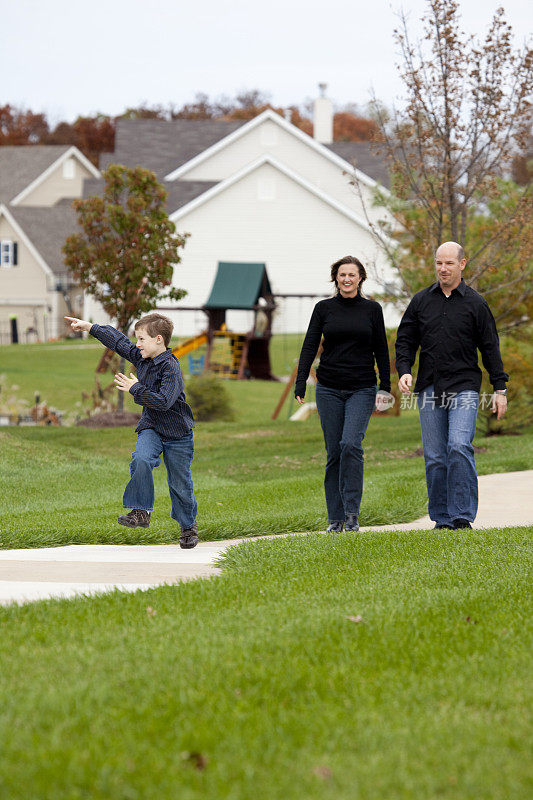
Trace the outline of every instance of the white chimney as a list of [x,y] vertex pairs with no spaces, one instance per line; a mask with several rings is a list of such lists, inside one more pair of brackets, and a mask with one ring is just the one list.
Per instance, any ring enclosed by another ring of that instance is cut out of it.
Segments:
[[327,88],[327,84],[319,83],[320,95],[314,102],[314,118],[313,137],[322,144],[329,144],[333,142],[333,106],[331,100],[324,95]]

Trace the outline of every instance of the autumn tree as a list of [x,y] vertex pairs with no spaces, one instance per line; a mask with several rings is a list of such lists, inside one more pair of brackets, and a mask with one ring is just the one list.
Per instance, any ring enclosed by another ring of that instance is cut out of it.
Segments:
[[6,104],[0,108],[0,145],[23,145],[39,143],[45,138],[49,130],[48,123],[44,114],[40,113],[36,114],[28,109],[22,109]]
[[93,163],[98,166],[100,154],[104,152],[113,152],[115,136],[115,120],[107,115],[99,114],[93,117],[78,117],[74,123],[62,122],[58,123],[55,128],[42,139],[41,144],[67,144],[74,145]]
[[[400,278],[399,291],[383,296],[400,303],[434,279],[433,260],[437,245],[449,239],[463,244],[469,260],[465,280],[489,300],[501,332],[515,332],[530,323],[533,315],[533,249],[531,183],[519,187],[512,179],[512,160],[525,150],[530,120],[529,98],[532,86],[532,53],[527,48],[513,49],[512,32],[501,8],[495,14],[484,40],[467,36],[461,31],[458,4],[455,0],[428,0],[424,38],[412,44],[405,15],[394,35],[402,57],[401,72],[406,95],[405,107],[391,115],[381,113],[378,105],[376,114],[383,142],[380,150],[388,158],[391,174],[391,193],[382,193],[376,200],[388,210],[390,223],[372,230]],[[354,178],[354,187],[363,198],[362,188]]]
[[[111,165],[103,174],[105,182],[103,195],[74,200],[73,204],[81,231],[68,237],[63,249],[65,263],[81,286],[101,304],[105,312],[116,321],[116,325],[126,335],[133,321],[156,307],[159,300],[166,297],[177,301],[187,293],[183,289],[172,288],[173,269],[181,260],[180,251],[185,244],[186,236],[177,233],[165,210],[167,194],[152,172],[138,167],[130,169],[120,165]],[[123,405],[119,391],[119,409]]]

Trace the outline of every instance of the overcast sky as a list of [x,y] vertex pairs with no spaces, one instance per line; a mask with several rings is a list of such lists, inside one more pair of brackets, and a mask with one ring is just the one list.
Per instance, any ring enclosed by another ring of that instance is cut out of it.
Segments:
[[[412,31],[420,32],[419,19],[428,5],[422,0],[330,0],[323,2],[308,0],[211,0],[96,0],[85,4],[71,0],[1,0],[3,31],[0,55],[1,94],[0,105],[7,103],[46,112],[53,122],[99,111],[114,115],[131,106],[190,102],[199,90],[212,96],[233,96],[242,89],[259,89],[270,93],[275,105],[300,104],[318,94],[317,83],[328,82],[328,94],[337,104],[368,102],[371,88],[387,105],[397,101],[401,91],[393,33],[400,7],[408,8]],[[520,45],[531,28],[531,4],[525,0],[464,0],[460,3],[464,28],[468,33],[484,32],[495,9],[502,4]]]

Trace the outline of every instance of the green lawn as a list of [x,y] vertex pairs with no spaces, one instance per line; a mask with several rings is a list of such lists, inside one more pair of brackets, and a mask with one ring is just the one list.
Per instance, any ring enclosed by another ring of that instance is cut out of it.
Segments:
[[6,800],[205,800],[315,800],[525,800],[529,798],[531,605],[527,578],[532,528],[464,532],[428,532],[315,535],[246,543],[228,552],[222,577],[132,594],[114,594],[95,599],[44,602],[0,610],[3,680],[0,685],[1,795]]
[[[170,507],[164,465],[155,470],[156,506],[150,529],[127,529],[117,525],[123,490],[129,475],[128,463],[136,439],[130,428],[95,430],[83,428],[0,428],[0,477],[3,497],[0,531],[0,547],[31,547],[73,543],[151,543],[176,541],[177,525],[169,519]],[[249,414],[252,422],[213,423],[199,424],[195,432],[196,450],[192,471],[199,505],[199,524],[203,540],[302,530],[324,530],[326,519],[323,491],[324,447],[317,416],[301,423],[263,419],[269,409],[271,384],[231,384],[230,390],[238,395],[242,414]],[[365,486],[360,521],[365,525],[413,520],[427,512],[423,458],[412,455],[420,444],[417,414],[411,411],[398,418],[372,418],[366,438]],[[533,434],[518,437],[494,437],[477,441],[488,450],[477,455],[479,473],[528,469],[533,462]]]
[[[427,531],[306,536],[247,542],[226,553],[222,577],[140,592],[0,608],[2,680],[0,684],[0,796],[8,800],[388,800],[524,800],[532,795],[528,768],[530,688],[531,605],[527,582],[532,528],[460,532]],[[234,422],[198,424],[193,469],[203,540],[325,528],[323,489],[324,447],[317,417],[291,424],[286,407],[275,423],[270,418],[283,386],[273,383],[226,383],[237,415]],[[0,428],[0,478],[2,489],[0,548],[95,542],[128,543],[176,541],[176,525],[170,521],[164,466],[156,470],[156,509],[150,529],[129,530],[116,525],[135,436],[130,429]],[[417,413],[405,412],[398,418],[372,418],[365,441],[366,463],[361,524],[412,520],[426,512],[426,492]],[[59,345],[0,348],[3,387],[31,400],[36,388],[48,402],[74,414],[81,390],[90,387],[100,350],[77,345],[65,350]],[[533,431],[519,437],[477,437],[479,474],[530,468],[533,462]],[[297,352],[298,337],[273,342],[274,372],[288,375]]]
[[[323,495],[324,445],[317,415],[297,424],[289,421],[289,400],[276,421],[270,419],[284,386],[278,382],[225,382],[235,410],[234,422],[199,423],[195,431],[196,452],[192,470],[198,499],[201,537],[206,540],[305,530],[323,530],[327,522]],[[170,507],[164,466],[155,471],[156,507],[150,529],[126,529],[117,525],[123,490],[129,476],[128,463],[136,441],[132,429],[95,429],[65,427],[0,427],[0,475],[3,501],[0,522],[0,548],[95,542],[127,543],[176,541],[177,527],[169,518]],[[423,458],[412,454],[421,446],[417,412],[410,411],[396,417],[372,418],[365,441],[366,465],[361,521],[363,525],[411,521],[427,512]],[[65,348],[57,344],[0,348],[1,368],[5,385],[29,401],[35,388],[51,403],[73,413],[82,387],[88,388],[102,349],[77,340]],[[476,457],[479,473],[529,469],[533,463],[533,432],[517,437],[479,437],[475,442],[487,450]],[[299,336],[274,339],[272,349],[275,372],[287,374],[291,368],[290,356],[297,353]],[[129,407],[139,410],[128,395]]]

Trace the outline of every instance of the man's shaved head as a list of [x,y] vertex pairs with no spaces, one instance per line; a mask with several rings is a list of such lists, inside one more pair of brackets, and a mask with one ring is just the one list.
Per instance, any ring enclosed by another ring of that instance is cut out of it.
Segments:
[[455,248],[456,253],[455,254],[458,261],[462,261],[466,257],[465,252],[462,246],[455,242],[450,241],[444,243],[440,245],[436,252],[436,256],[442,249],[446,248],[446,252],[449,248]]

